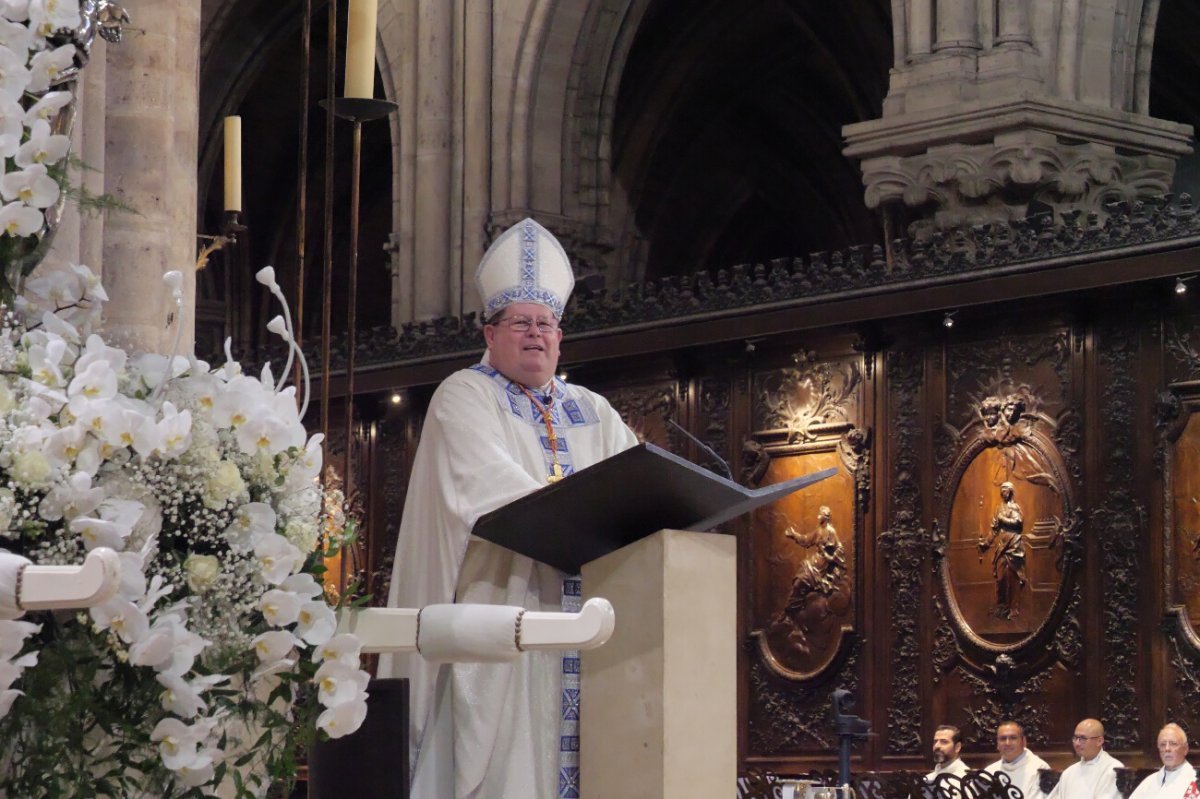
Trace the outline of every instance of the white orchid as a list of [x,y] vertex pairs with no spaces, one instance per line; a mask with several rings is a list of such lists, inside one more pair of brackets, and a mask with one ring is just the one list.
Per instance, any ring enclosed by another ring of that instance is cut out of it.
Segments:
[[[0,157],[9,158],[16,156],[22,145],[22,140],[25,134],[25,128],[21,121],[24,112],[18,101],[0,98]],[[0,25],[4,24],[0,20]]]
[[283,659],[297,646],[302,643],[292,632],[284,630],[272,630],[259,634],[253,641],[255,651],[260,661],[265,664],[273,663]]
[[271,585],[277,585],[299,569],[304,559],[304,554],[296,547],[281,536],[267,536],[255,543],[254,551],[261,568],[261,578]]
[[336,660],[330,660],[323,663],[313,678],[317,685],[319,701],[328,708],[361,700],[369,681],[368,675],[354,667]]
[[[0,2],[0,15],[6,16],[0,22],[0,45],[4,46],[19,56],[22,52],[26,53],[33,47],[34,36],[27,26],[13,21],[4,14],[5,5]],[[17,117],[18,121],[20,117],[18,113]]]
[[0,195],[7,201],[20,201],[31,207],[45,209],[57,202],[61,191],[58,183],[48,175],[47,167],[41,163],[35,163],[23,169],[5,174],[0,179]]
[[337,661],[351,668],[359,668],[362,643],[356,636],[344,633],[335,636],[315,648],[312,657],[314,663]]
[[0,45],[0,100],[11,101],[16,101],[23,95],[30,81],[31,74],[26,65],[27,52],[16,53],[11,47]]
[[337,624],[337,619],[332,609],[323,601],[313,600],[302,605],[295,629],[296,634],[309,644],[318,646],[330,640],[334,634]]
[[301,596],[292,592],[278,589],[272,589],[263,594],[259,606],[267,622],[276,627],[282,627],[294,624],[298,620],[303,602]]
[[253,548],[258,539],[274,533],[276,522],[276,512],[270,505],[260,502],[249,502],[240,506],[235,513],[233,523],[225,530],[225,536],[231,545],[245,549]]
[[[44,95],[26,111],[23,117],[23,124],[27,127],[31,127],[38,120],[50,120],[72,101],[72,94],[68,91],[50,91]],[[4,94],[0,92],[0,98]]]
[[64,135],[52,133],[49,124],[43,120],[37,120],[29,133],[29,138],[16,151],[14,160],[17,166],[24,168],[37,164],[54,165],[67,156],[70,148],[70,138]]
[[130,644],[144,637],[149,629],[149,621],[146,615],[132,602],[118,595],[90,609],[89,613],[97,628],[101,630],[111,630],[126,643]]
[[20,237],[30,236],[41,230],[44,220],[42,213],[22,202],[9,202],[0,207],[0,230],[6,235]]
[[78,0],[31,0],[28,4],[29,25],[32,31],[39,36],[46,37],[61,29],[73,29],[79,25],[80,13]]
[[92,513],[106,497],[103,488],[93,487],[90,475],[84,472],[74,472],[67,481],[54,485],[39,505],[39,513],[44,520],[55,521],[62,519],[71,522],[83,514]]
[[204,725],[188,725],[176,718],[167,718],[160,721],[151,733],[151,741],[160,742],[160,754],[165,765],[173,771],[193,765],[197,760],[199,746],[208,733]]
[[40,51],[33,56],[30,63],[30,76],[27,91],[34,93],[41,93],[47,91],[63,72],[73,65],[76,52],[75,45],[67,44],[51,50]]
[[28,9],[29,5],[29,0],[0,0],[0,14],[4,19],[16,22],[23,22],[29,19]]
[[362,699],[349,702],[328,708],[318,717],[317,726],[332,738],[340,738],[357,730],[361,725],[367,714],[366,701]]

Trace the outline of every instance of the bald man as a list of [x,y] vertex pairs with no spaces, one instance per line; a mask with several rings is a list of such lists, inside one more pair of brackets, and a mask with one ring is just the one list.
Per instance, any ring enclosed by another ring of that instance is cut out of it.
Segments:
[[1129,799],[1181,799],[1196,780],[1196,771],[1186,759],[1188,748],[1187,735],[1178,724],[1168,723],[1158,732],[1157,745],[1162,767],[1141,782]]
[[1104,728],[1100,721],[1088,718],[1078,723],[1072,739],[1073,747],[1080,760],[1064,771],[1057,785],[1050,795],[1050,799],[1122,799],[1117,787],[1114,769],[1123,768],[1123,764],[1104,751]]

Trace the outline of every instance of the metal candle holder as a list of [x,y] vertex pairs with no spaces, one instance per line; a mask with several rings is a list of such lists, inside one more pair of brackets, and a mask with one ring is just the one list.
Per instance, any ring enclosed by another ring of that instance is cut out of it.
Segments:
[[[353,491],[353,404],[356,363],[356,313],[359,236],[362,123],[387,117],[399,107],[392,101],[369,98],[336,98],[331,101],[321,101],[320,105],[335,116],[349,121],[353,124],[352,155],[350,254],[348,289],[346,382],[345,387],[345,455],[343,481],[347,498]],[[327,397],[323,402],[323,410],[327,405],[329,379],[328,370],[329,358],[325,357],[326,372],[322,384]],[[345,558],[341,562],[341,584],[345,584]],[[328,290],[324,299],[327,309],[331,301]]]

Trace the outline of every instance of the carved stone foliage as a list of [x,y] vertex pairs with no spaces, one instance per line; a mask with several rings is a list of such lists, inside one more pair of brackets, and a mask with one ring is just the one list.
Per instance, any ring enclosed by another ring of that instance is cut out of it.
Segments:
[[922,656],[919,637],[919,613],[922,577],[928,549],[927,533],[919,525],[921,501],[919,445],[923,434],[919,410],[923,384],[923,359],[918,351],[900,350],[887,353],[886,363],[889,470],[888,481],[890,504],[887,510],[890,527],[879,536],[880,549],[887,567],[888,604],[890,619],[889,659],[890,691],[887,707],[887,754],[917,754],[922,752],[920,683],[919,672]]
[[837,746],[837,740],[830,728],[830,686],[844,687],[857,695],[859,687],[859,645],[851,646],[844,659],[828,681],[823,680],[818,684],[807,685],[781,679],[759,660],[752,660],[750,667],[750,709],[748,722],[751,754],[758,756],[810,751],[826,753]]
[[1101,422],[1100,479],[1103,486],[1102,500],[1089,516],[1091,535],[1098,548],[1104,582],[1101,594],[1103,605],[1103,661],[1105,665],[1104,694],[1102,700],[1106,738],[1112,748],[1133,748],[1137,743],[1142,703],[1136,692],[1141,643],[1138,633],[1138,590],[1144,562],[1145,513],[1134,492],[1135,479],[1134,440],[1138,429],[1136,368],[1139,361],[1138,332],[1133,325],[1108,325],[1096,330],[1096,353],[1101,372],[1100,418]]
[[955,633],[967,645],[976,664],[1047,641],[1068,600],[1078,549],[1079,524],[1073,501],[1073,485],[1054,442],[1055,421],[1042,412],[1043,400],[1026,385],[991,387],[1008,391],[987,391],[975,408],[975,420],[956,436],[962,445],[947,475],[938,528],[946,531],[942,548],[938,553],[940,586]]
[[795,367],[760,374],[753,379],[755,431],[750,438],[754,460],[750,473],[767,485],[831,467],[842,467],[835,476],[753,513],[750,536],[754,577],[753,630],[761,660],[775,675],[794,681],[812,680],[828,671],[845,653],[855,628],[859,526],[858,469],[865,469],[868,439],[856,426],[862,382],[857,361],[820,361],[812,354],[796,356]]
[[[1165,245],[1200,234],[1200,211],[1185,194],[1176,202],[1169,197],[1108,206],[1106,215],[1067,213],[1056,219],[1049,215],[934,232],[930,238],[896,241],[890,267],[880,246],[859,246],[719,270],[625,286],[613,291],[577,292],[564,319],[568,345],[573,335],[629,328],[666,327],[689,319],[748,315],[765,305],[798,309],[842,298],[878,292],[881,287],[899,289],[910,283],[933,285],[999,269],[1019,272],[1024,264],[1031,270],[1056,257],[1121,250],[1140,245]],[[481,321],[471,312],[461,317],[446,317],[406,324],[399,330],[387,326],[358,331],[356,360],[360,368],[407,365],[425,361],[475,356],[482,351]],[[331,340],[331,364],[335,371],[345,368],[346,340],[342,335]],[[319,342],[312,341],[305,347],[311,364],[320,364]],[[259,350],[259,361],[287,355],[281,348]]]
[[[947,145],[913,156],[870,159],[863,163],[866,204],[873,208],[889,202],[902,202],[909,207],[936,206],[934,222],[940,228],[1008,221],[1026,216],[1030,202],[1037,200],[1060,214],[1065,212],[1103,214],[1108,203],[1161,195],[1169,191],[1174,169],[1173,160],[1154,155],[1126,155],[1093,143],[1070,144],[1059,141],[1028,141],[1004,145],[992,143]],[[913,232],[929,230],[925,224]]]

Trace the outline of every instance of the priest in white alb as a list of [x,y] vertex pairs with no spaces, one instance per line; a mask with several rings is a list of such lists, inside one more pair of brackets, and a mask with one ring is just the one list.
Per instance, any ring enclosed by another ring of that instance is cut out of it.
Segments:
[[1115,769],[1124,768],[1123,763],[1104,750],[1104,728],[1100,720],[1089,718],[1078,722],[1072,737],[1073,749],[1080,759],[1064,770],[1055,788],[1051,791],[1049,799],[1122,799],[1116,781]]
[[[486,252],[475,277],[484,306],[486,351],[480,363],[450,375],[434,393],[421,433],[399,533],[388,601],[390,607],[416,607],[453,601],[518,606],[533,610],[560,610],[566,574],[470,535],[478,517],[636,444],[638,439],[603,397],[556,376],[562,332],[559,324],[575,280],[567,256],[554,235],[530,218],[503,233]],[[578,717],[578,657],[551,652],[526,652],[513,663],[461,663],[437,667],[414,654],[381,657],[379,675],[411,679],[410,725],[413,771],[412,799],[556,799],[561,795],[578,795],[577,727]]]
[[1131,794],[1130,799],[1197,799],[1196,772],[1194,768],[1186,759],[1188,748],[1187,735],[1178,724],[1168,723],[1158,732],[1157,745],[1162,767],[1144,779]]
[[1011,783],[1020,789],[1025,799],[1040,799],[1042,795],[1039,784],[1039,769],[1049,769],[1048,764],[1041,758],[1029,750],[1026,745],[1026,738],[1023,726],[1014,721],[1005,721],[998,725],[996,732],[997,750],[1001,758],[987,766],[984,770],[993,773],[1004,773]]

